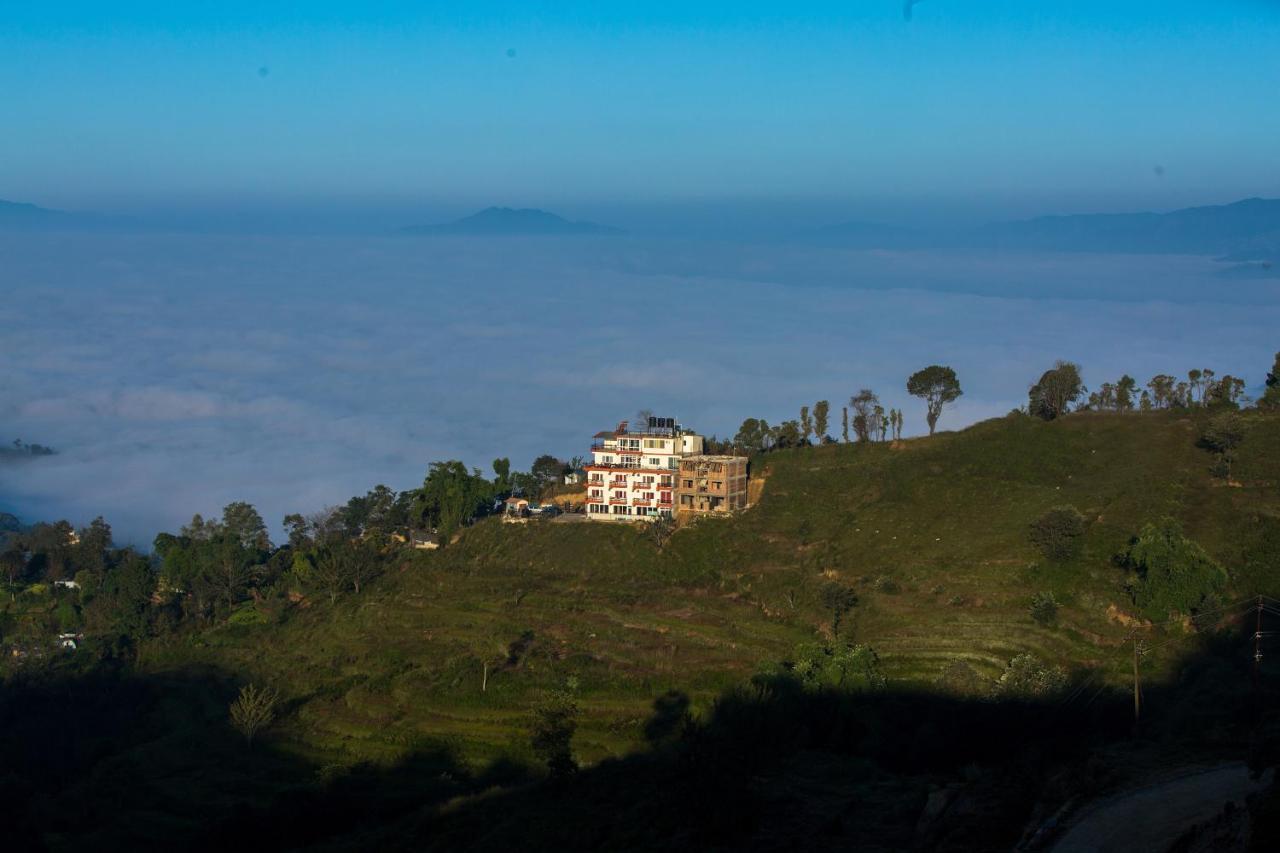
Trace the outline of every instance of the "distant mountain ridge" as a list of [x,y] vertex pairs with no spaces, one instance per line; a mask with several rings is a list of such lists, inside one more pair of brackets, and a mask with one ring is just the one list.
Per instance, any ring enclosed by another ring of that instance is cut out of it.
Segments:
[[585,221],[571,221],[542,209],[517,209],[502,207],[489,207],[477,213],[449,223],[409,227],[402,229],[401,233],[415,235],[533,236],[582,235],[614,235],[623,233],[620,229]]
[[97,214],[71,212],[41,207],[30,203],[9,201],[0,199],[0,231],[65,230],[82,230],[121,227],[127,226],[131,223],[123,218],[106,216]]
[[948,248],[1108,253],[1213,255],[1229,261],[1280,261],[1280,199],[1251,198],[1224,205],[1199,206],[1162,213],[1081,214],[1047,216],[988,224],[977,228],[947,231],[915,231],[876,223],[856,222],[815,229],[796,239],[803,242],[848,248],[911,249]]
[[1251,198],[1224,205],[1192,207],[1166,213],[1094,214],[1042,217],[987,226],[978,232],[992,247],[999,248],[1168,254],[1173,253],[1229,255],[1236,259],[1260,259],[1280,253],[1280,200]]

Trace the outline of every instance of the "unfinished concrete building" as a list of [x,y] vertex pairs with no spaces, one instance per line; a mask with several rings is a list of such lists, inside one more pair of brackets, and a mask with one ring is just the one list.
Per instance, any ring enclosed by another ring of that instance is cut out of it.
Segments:
[[694,455],[681,458],[676,486],[676,510],[683,513],[712,514],[728,513],[747,507],[748,458],[739,456],[705,455]]

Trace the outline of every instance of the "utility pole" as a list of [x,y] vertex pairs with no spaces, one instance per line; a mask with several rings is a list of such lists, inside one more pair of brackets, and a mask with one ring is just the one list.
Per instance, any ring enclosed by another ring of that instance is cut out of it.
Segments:
[[1261,619],[1263,608],[1263,600],[1260,594],[1256,604],[1256,619],[1254,639],[1253,690],[1256,702],[1259,686],[1259,678],[1260,662],[1262,658],[1260,643],[1262,634],[1261,629]]
[[1141,697],[1139,667],[1139,658],[1141,653],[1139,641],[1136,632],[1133,636],[1133,686],[1134,718],[1136,724],[1140,718],[1141,708]]

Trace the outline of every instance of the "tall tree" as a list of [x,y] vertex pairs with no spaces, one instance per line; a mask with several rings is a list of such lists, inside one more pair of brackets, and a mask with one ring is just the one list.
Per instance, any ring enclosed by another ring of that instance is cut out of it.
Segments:
[[1188,371],[1188,381],[1193,397],[1199,392],[1202,396],[1201,388],[1203,375],[1201,370],[1194,368]]
[[911,395],[925,400],[927,408],[927,421],[930,435],[934,434],[937,422],[944,406],[954,401],[963,393],[954,370],[948,366],[931,365],[913,374],[907,381],[907,390]]
[[871,437],[872,420],[875,407],[879,402],[877,395],[869,389],[863,388],[850,399],[850,407],[854,413],[852,425],[859,442],[868,442]]
[[1280,351],[1275,356],[1273,365],[1266,377],[1264,394],[1258,401],[1259,408],[1273,409],[1280,408]]
[[447,541],[456,530],[484,512],[493,498],[493,485],[479,470],[469,471],[461,461],[432,462],[422,488],[418,494],[413,515],[426,526],[435,528],[440,535],[442,543]]
[[511,485],[511,464],[509,458],[504,457],[493,460],[492,466],[495,473],[494,486],[499,494],[504,494],[510,491]]
[[733,443],[738,447],[750,452],[768,450],[771,443],[771,429],[764,419],[748,418],[743,422],[734,438]]
[[1134,407],[1134,393],[1137,387],[1136,379],[1126,374],[1121,377],[1115,387],[1115,402],[1117,410],[1125,412],[1132,411]]
[[537,485],[537,490],[539,498],[550,487],[560,483],[567,468],[566,464],[554,456],[545,454],[534,460],[530,471]]
[[800,429],[804,443],[808,444],[813,433],[813,423],[810,414],[810,410],[808,406],[802,406],[800,412]]
[[843,407],[842,412],[842,438],[845,443],[849,443],[849,422],[848,407]]
[[881,443],[885,440],[887,430],[889,425],[887,416],[884,408],[880,405],[875,405],[872,418],[874,431],[878,433]]
[[1152,378],[1147,387],[1151,390],[1152,403],[1156,409],[1166,409],[1173,404],[1174,390],[1176,378],[1165,374],[1161,374]]
[[247,549],[266,551],[271,547],[265,523],[258,511],[250,503],[239,501],[224,506],[221,528]]
[[813,410],[813,417],[817,443],[821,444],[827,441],[828,437],[829,401],[825,400],[821,400],[815,403]]
[[1029,412],[1045,420],[1052,420],[1069,412],[1071,407],[1086,391],[1081,378],[1080,367],[1075,363],[1059,360],[1054,367],[1042,374],[1039,380],[1029,391]]

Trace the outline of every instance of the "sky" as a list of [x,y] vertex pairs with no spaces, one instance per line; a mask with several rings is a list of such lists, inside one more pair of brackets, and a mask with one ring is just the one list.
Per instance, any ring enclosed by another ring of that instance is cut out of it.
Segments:
[[662,205],[758,204],[820,204],[824,213],[902,221],[926,215],[985,216],[1174,207],[1280,193],[1280,112],[1273,107],[1280,82],[1280,3],[1272,1],[920,0],[907,21],[900,0],[825,2],[438,2],[69,2],[5,3],[0,20],[0,90],[6,94],[0,145],[0,197],[65,208],[121,211],[336,208],[413,221],[500,203],[608,215],[626,225],[662,218]]

